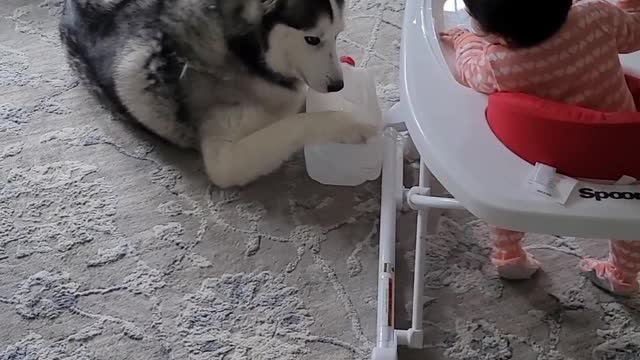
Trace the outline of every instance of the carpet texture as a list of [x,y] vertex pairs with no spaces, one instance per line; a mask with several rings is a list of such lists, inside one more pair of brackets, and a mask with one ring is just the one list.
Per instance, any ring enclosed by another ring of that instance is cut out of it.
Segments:
[[[178,151],[145,134],[135,133],[115,121],[90,98],[68,70],[57,39],[56,26],[62,0],[3,0],[0,4],[0,360],[177,359],[246,360],[367,359],[374,343],[379,182],[352,188],[325,187],[309,180],[299,155],[278,171],[243,189],[222,191],[209,186],[197,154]],[[545,271],[530,282],[502,282],[489,267],[486,225],[467,214],[453,213],[443,216],[439,232],[426,238],[425,350],[401,352],[401,359],[530,360],[640,359],[640,300],[620,301],[597,290],[577,274],[575,267],[581,256],[606,254],[606,242],[532,235],[527,239],[532,252],[544,263]],[[341,41],[343,52],[376,71],[380,95],[386,108],[397,100],[397,62],[403,1],[352,0],[347,29]],[[407,212],[399,218],[399,292],[397,322],[407,326],[411,278],[414,213]]]

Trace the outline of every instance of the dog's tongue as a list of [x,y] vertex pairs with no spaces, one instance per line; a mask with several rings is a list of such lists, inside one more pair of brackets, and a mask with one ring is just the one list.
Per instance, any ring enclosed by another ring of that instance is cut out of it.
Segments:
[[343,63],[350,65],[355,67],[356,64],[354,59],[352,57],[348,56],[343,56],[340,58],[340,62]]

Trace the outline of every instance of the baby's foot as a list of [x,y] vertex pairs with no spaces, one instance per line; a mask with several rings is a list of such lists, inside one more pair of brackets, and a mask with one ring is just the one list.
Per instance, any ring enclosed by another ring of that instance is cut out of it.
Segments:
[[592,259],[585,259],[580,262],[579,266],[585,276],[595,285],[604,290],[616,295],[628,297],[638,293],[639,289],[639,285],[637,280],[637,276],[632,276],[627,279],[619,272],[611,262]]
[[504,256],[504,254],[497,254],[492,258],[492,262],[496,267],[497,272],[501,278],[512,280],[522,280],[531,278],[540,268],[540,263],[525,251],[524,251],[516,256]]

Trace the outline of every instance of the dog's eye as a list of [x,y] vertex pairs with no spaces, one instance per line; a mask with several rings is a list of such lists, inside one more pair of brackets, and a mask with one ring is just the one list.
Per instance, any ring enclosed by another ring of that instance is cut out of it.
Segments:
[[317,46],[319,43],[320,45],[320,39],[319,37],[311,36],[305,36],[305,40],[307,44],[314,46]]

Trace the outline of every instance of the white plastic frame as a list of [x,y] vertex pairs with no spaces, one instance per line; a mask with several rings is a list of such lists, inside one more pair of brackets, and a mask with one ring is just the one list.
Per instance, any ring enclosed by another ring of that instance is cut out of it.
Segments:
[[[429,211],[435,209],[469,210],[475,215],[496,225],[522,231],[551,233],[562,235],[604,238],[611,236],[627,240],[640,239],[640,202],[598,202],[574,201],[568,208],[527,194],[520,184],[532,167],[511,153],[492,135],[483,117],[486,98],[468,89],[463,89],[447,71],[447,63],[437,42],[437,30],[444,27],[443,0],[407,0],[403,28],[401,56],[401,100],[384,116],[391,126],[386,129],[382,180],[376,345],[372,352],[372,360],[397,360],[397,347],[423,348],[423,321],[424,261],[423,241],[427,231],[434,232],[438,222],[428,223]],[[406,204],[418,212],[415,251],[415,261],[411,328],[406,330],[396,329],[394,320],[395,298],[395,242],[397,210]],[[403,188],[402,165],[406,137],[401,136],[398,131],[409,130],[416,148],[421,157],[419,185],[410,189]],[[432,171],[456,199],[431,196],[430,180]],[[634,75],[640,75],[640,54],[621,56],[626,71]],[[597,190],[610,191],[640,191],[640,186],[590,185]]]
[[[413,146],[407,143],[408,138],[400,134],[399,130],[404,130],[404,125],[401,120],[400,107],[395,105],[387,115],[387,121],[392,125],[385,130],[384,139],[384,158],[382,175],[378,283],[377,323],[376,346],[372,352],[372,360],[397,360],[397,349],[398,345],[416,349],[423,348],[423,334],[422,321],[423,317],[424,261],[423,240],[427,233],[436,231],[437,222],[430,222],[429,214],[431,209],[465,210],[456,199],[431,196],[431,174],[425,164],[421,162],[418,185],[406,190],[403,185],[403,160],[406,146]],[[396,329],[394,320],[395,302],[395,255],[397,210],[406,205],[418,211],[416,232],[412,311],[411,329],[401,330]]]

